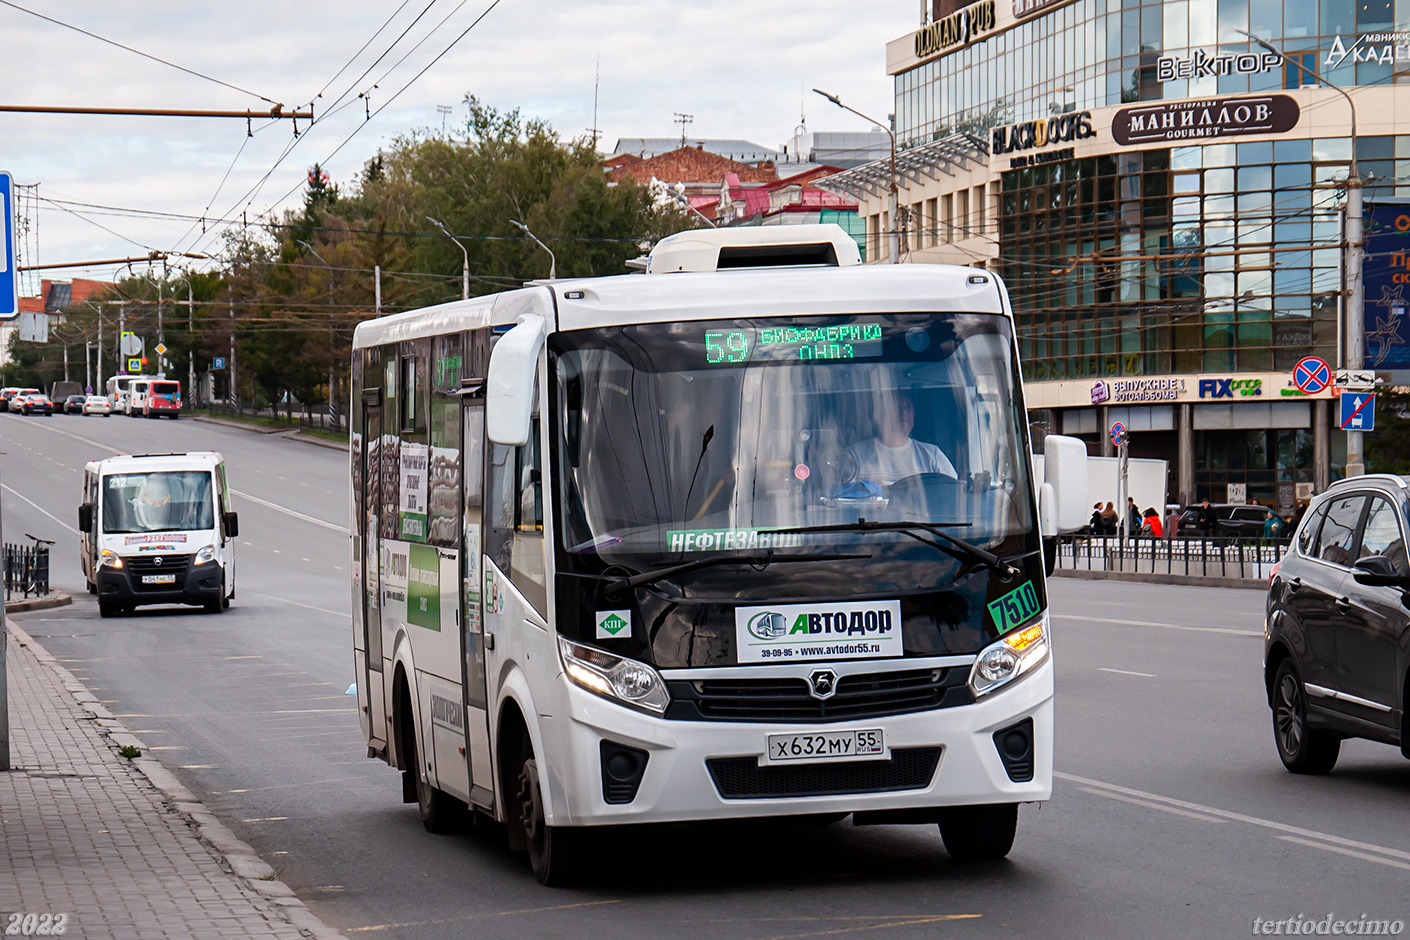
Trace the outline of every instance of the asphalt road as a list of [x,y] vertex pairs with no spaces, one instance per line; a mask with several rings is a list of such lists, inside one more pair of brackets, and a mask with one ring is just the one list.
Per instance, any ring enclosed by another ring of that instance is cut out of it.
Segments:
[[[440,837],[423,832],[414,807],[401,804],[398,772],[367,758],[356,720],[350,635],[345,454],[303,442],[197,422],[0,415],[5,537],[14,543],[25,531],[57,540],[54,581],[75,595],[74,607],[15,617],[85,682],[328,922],[354,937],[700,938],[751,940],[877,934],[890,938],[1019,936],[1023,937],[1250,937],[1254,918],[1410,918],[1410,763],[1387,746],[1350,741],[1330,778],[1293,777],[1277,761],[1261,684],[1261,592],[1058,580],[1052,586],[1058,689],[1057,781],[1051,803],[1023,808],[1014,853],[1003,862],[961,866],[948,858],[935,828],[773,825],[669,826],[622,830],[599,842],[594,880],[576,889],[543,889],[492,828]],[[82,464],[107,453],[212,449],[225,454],[241,520],[237,598],[224,616],[162,608],[101,622],[78,569],[75,524]]]

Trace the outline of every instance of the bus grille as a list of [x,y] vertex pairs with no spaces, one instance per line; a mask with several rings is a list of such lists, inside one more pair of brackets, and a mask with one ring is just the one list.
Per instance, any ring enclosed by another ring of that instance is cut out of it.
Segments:
[[909,713],[973,703],[967,687],[968,667],[893,671],[846,675],[838,679],[836,694],[824,700],[812,697],[807,679],[800,677],[768,677],[692,680],[672,680],[667,683],[672,700],[667,719],[760,722],[823,722],[877,717]]
[[781,798],[869,793],[923,789],[933,780],[942,749],[938,747],[893,749],[890,760],[822,763],[791,766],[759,766],[757,757],[710,759],[706,763],[718,791],[723,799]]

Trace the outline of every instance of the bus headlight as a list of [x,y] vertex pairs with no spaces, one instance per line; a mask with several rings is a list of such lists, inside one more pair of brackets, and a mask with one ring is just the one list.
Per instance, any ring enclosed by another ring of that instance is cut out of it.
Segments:
[[657,714],[663,714],[670,701],[664,682],[656,671],[648,665],[574,642],[560,636],[559,647],[565,673],[573,683],[602,697]]
[[99,565],[116,569],[123,569],[123,563],[122,558],[116,553],[106,549],[101,551],[99,561]]
[[214,545],[207,545],[199,550],[194,557],[194,565],[201,565],[209,563],[215,560],[215,554],[216,550]]
[[976,698],[986,695],[1015,680],[1041,663],[1048,656],[1048,637],[1049,615],[1045,610],[1038,620],[1023,629],[1013,631],[981,652],[972,669],[968,684]]

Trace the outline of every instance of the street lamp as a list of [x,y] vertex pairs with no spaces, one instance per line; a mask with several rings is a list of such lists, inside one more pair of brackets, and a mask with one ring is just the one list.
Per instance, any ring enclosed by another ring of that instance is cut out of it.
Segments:
[[[1348,371],[1358,371],[1364,367],[1364,290],[1363,181],[1360,175],[1356,156],[1357,118],[1354,100],[1344,89],[1309,70],[1296,59],[1288,59],[1268,42],[1244,30],[1235,30],[1256,45],[1295,66],[1315,84],[1319,82],[1333,89],[1346,99],[1350,108],[1351,153],[1347,190],[1346,219],[1346,253],[1345,262],[1347,286],[1343,322],[1346,335],[1342,367]],[[1347,477],[1364,475],[1365,469],[1362,431],[1347,431],[1346,473]]]
[[441,222],[434,218],[426,216],[427,220],[434,224],[445,236],[453,240],[463,253],[464,257],[462,272],[462,299],[468,299],[469,273],[468,252],[460,241],[451,234]]
[[517,220],[511,219],[509,221],[518,228],[550,255],[551,262],[549,280],[556,279],[556,258],[553,253],[543,242],[539,240],[527,226]]
[[886,131],[890,139],[890,182],[889,186],[890,202],[889,208],[891,225],[888,234],[888,259],[890,263],[899,263],[899,202],[897,178],[895,161],[896,157],[896,140],[894,131],[888,125],[877,121],[873,118],[843,103],[836,95],[814,88],[814,92],[822,96],[835,105],[856,115]]

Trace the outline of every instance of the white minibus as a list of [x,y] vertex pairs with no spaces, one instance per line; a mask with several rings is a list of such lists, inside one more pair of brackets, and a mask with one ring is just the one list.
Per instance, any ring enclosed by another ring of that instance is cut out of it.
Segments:
[[793,225],[686,232],[658,243],[641,274],[557,281],[363,322],[354,333],[351,467],[354,651],[360,718],[370,754],[403,770],[402,793],[432,832],[452,828],[468,806],[502,823],[544,884],[564,883],[591,854],[592,829],[612,825],[788,816],[934,825],[953,857],[986,860],[1011,851],[1020,804],[1048,800],[1053,783],[1053,690],[1044,542],[1086,523],[1086,447],[1074,438],[1046,437],[1045,482],[1035,482],[1012,316],[1003,283],[978,267],[861,264],[856,243],[836,225]]

